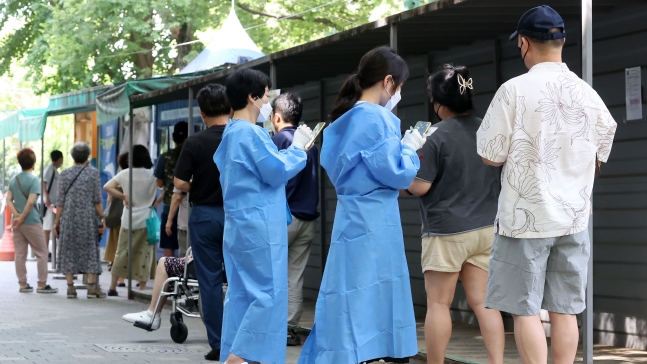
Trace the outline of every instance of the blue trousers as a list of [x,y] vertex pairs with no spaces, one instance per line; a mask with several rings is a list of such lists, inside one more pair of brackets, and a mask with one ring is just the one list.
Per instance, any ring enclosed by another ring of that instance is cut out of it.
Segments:
[[225,214],[222,206],[196,205],[192,207],[189,219],[189,230],[197,277],[199,282],[202,302],[203,320],[207,330],[209,344],[212,349],[217,350],[221,348],[221,337],[223,313],[222,287],[223,279],[223,254],[222,250]]

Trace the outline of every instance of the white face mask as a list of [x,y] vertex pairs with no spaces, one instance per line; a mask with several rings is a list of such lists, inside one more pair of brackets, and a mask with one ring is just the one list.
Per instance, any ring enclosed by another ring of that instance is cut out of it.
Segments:
[[[391,95],[386,87],[385,88],[386,91],[391,97],[387,102],[384,107],[388,109],[388,110],[392,110],[398,103],[401,99],[401,95],[400,90],[396,90],[396,92],[392,95]],[[395,85],[393,79],[392,81],[395,87]]]
[[268,103],[264,103],[263,102],[262,107],[259,108],[254,102],[254,104],[260,111],[260,113],[257,119],[257,123],[264,123],[269,117],[272,111],[272,107],[271,106],[268,101]]
[[391,98],[385,105],[384,107],[388,109],[388,110],[392,110],[398,103],[401,99],[401,95],[400,90],[399,90],[395,92],[395,93]]

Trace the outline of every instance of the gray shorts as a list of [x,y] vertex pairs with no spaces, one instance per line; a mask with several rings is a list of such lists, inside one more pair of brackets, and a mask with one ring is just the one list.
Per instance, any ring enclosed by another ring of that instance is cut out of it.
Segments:
[[590,254],[589,234],[586,230],[576,234],[551,238],[536,238],[530,239],[505,237],[497,234],[492,247],[485,307],[502,311],[521,316],[531,316],[538,315],[541,309],[562,314],[578,314],[585,310],[585,292],[587,280],[587,271]]

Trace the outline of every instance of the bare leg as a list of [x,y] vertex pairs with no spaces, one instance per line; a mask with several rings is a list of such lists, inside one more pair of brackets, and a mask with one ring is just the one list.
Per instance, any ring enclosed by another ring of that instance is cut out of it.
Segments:
[[97,281],[97,274],[95,273],[89,273],[87,276],[87,280],[88,284],[95,284]]
[[65,274],[66,280],[68,285],[73,285],[74,283],[73,278],[73,274]]
[[117,283],[119,279],[122,279],[123,281],[123,278],[120,278],[114,275],[112,275],[111,279],[110,290],[116,290],[117,286]]
[[143,291],[144,290],[146,290],[147,281],[140,281],[139,284],[139,289]]
[[[165,264],[166,257],[161,257],[157,265],[156,272],[156,276],[154,282],[153,291],[150,305],[148,311],[154,312],[157,302],[161,295],[161,293],[164,288],[164,282],[168,279],[168,275],[165,269]],[[161,312],[163,307],[166,300],[166,295],[161,300],[160,306],[157,312]]]
[[167,257],[172,257],[176,256],[174,254],[174,250],[172,249],[164,249],[164,256]]
[[552,338],[551,343],[551,348],[552,362],[555,364],[572,363],[574,362],[577,350],[579,338],[579,332],[576,317],[575,315],[561,314],[549,312],[551,323],[551,334]]
[[533,316],[521,316],[513,315],[515,332],[515,338],[520,355],[524,364],[543,364],[547,363],[547,345],[545,333],[539,315]]
[[444,364],[446,350],[452,333],[452,323],[450,313],[450,305],[453,300],[456,285],[459,275],[458,273],[452,273],[429,271],[424,272],[425,287],[427,296],[427,311],[425,323],[425,337],[427,353],[427,364]]
[[118,278],[118,282],[119,284],[123,284],[125,283],[124,278]]
[[465,263],[460,274],[470,307],[473,309],[478,319],[479,325],[488,354],[488,364],[503,364],[504,349],[505,343],[505,334],[502,316],[498,310],[486,309],[484,305],[485,301],[488,276],[488,272],[469,263]]

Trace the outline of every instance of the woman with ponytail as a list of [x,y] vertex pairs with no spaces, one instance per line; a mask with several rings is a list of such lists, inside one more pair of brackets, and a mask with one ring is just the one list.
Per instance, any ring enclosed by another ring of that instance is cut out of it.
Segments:
[[398,204],[398,190],[409,187],[419,168],[419,160],[416,152],[425,141],[417,131],[407,132],[401,141],[400,120],[390,111],[399,100],[400,91],[408,76],[408,68],[404,60],[388,47],[380,47],[372,50],[362,57],[357,73],[349,77],[343,85],[331,115],[333,122],[325,131],[321,155],[321,162],[336,189],[338,199],[330,248],[317,302],[314,326],[303,348],[299,364],[361,363],[384,359],[391,362],[403,363],[418,352],[415,321]]
[[490,364],[502,364],[505,340],[503,323],[499,311],[484,308],[491,249],[494,237],[493,224],[496,218],[500,185],[500,169],[486,166],[477,153],[476,133],[483,122],[480,118],[471,115],[473,82],[466,67],[445,64],[427,79],[427,87],[433,110],[441,121],[434,125],[438,128],[426,141],[419,153],[421,162],[420,170],[407,192],[419,196],[422,216],[422,266],[427,296],[427,311],[425,328],[428,364],[443,364],[452,329],[450,309],[459,276],[466,294],[467,300],[477,317]]

